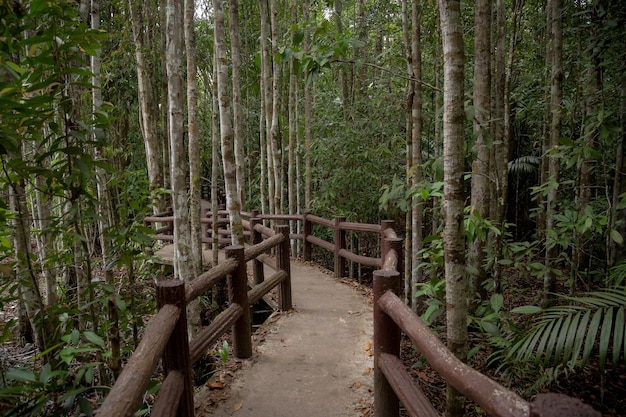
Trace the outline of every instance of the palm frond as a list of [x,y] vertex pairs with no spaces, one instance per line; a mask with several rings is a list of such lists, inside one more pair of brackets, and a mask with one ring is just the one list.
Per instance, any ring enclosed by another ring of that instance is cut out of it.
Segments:
[[529,155],[527,156],[522,156],[508,162],[508,170],[511,175],[528,175],[536,173],[541,162],[541,158],[536,156]]
[[544,310],[538,315],[524,335],[513,340],[506,357],[515,362],[534,362],[546,367],[564,366],[571,369],[585,364],[594,352],[599,359],[600,369],[604,369],[608,360],[615,366],[621,358],[626,358],[626,285],[584,293],[580,296],[561,296],[564,304],[551,307]]

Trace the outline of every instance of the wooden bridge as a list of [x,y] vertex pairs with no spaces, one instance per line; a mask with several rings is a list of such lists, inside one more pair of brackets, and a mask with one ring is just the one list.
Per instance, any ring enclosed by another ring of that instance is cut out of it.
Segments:
[[[333,253],[335,276],[342,277],[347,260],[374,267],[373,339],[374,363],[374,416],[379,417],[398,417],[401,403],[410,416],[437,416],[437,413],[416,382],[412,380],[399,357],[401,333],[407,335],[434,369],[449,383],[493,416],[529,417],[534,416],[600,416],[597,412],[577,400],[557,394],[539,395],[532,404],[456,359],[399,297],[402,286],[402,239],[396,235],[392,222],[384,221],[378,225],[346,222],[344,217],[330,220],[308,214],[297,216],[267,216],[246,212],[244,224],[250,247],[225,247],[225,260],[187,284],[172,279],[157,283],[158,312],[151,321],[141,342],[98,411],[97,416],[132,416],[139,406],[159,360],[163,364],[164,380],[150,416],[174,416],[189,417],[194,415],[193,365],[228,329],[232,329],[233,353],[238,359],[252,357],[252,341],[250,307],[275,287],[278,294],[277,308],[286,311],[292,308],[292,266],[290,260],[290,241],[302,241],[302,255],[305,260],[311,259],[313,245]],[[229,291],[229,306],[208,326],[188,342],[185,305],[223,280],[227,280]],[[346,248],[346,235],[348,231],[378,235],[380,256],[366,256],[354,253]],[[277,393],[270,384],[264,384],[268,390],[255,398],[270,407],[271,416],[294,415],[279,411],[281,394],[298,404],[298,389]],[[156,240],[172,241],[173,218],[171,212],[146,218],[146,224],[161,224],[155,235]],[[301,222],[301,234],[289,234],[289,225],[276,225],[272,229],[263,224],[267,222]],[[333,242],[327,241],[313,234],[314,227],[332,229]],[[325,358],[325,366],[331,368],[339,366],[343,356]],[[286,366],[277,359],[271,365],[273,372],[284,372]],[[247,263],[253,271],[253,281],[248,280]],[[208,224],[214,220],[209,212],[202,222]],[[325,411],[323,415],[350,415]],[[260,415],[252,404],[253,413],[240,415]],[[304,375],[312,369],[299,369]],[[298,416],[321,415],[312,412]],[[225,213],[219,212],[222,225]],[[210,242],[211,238],[208,231],[205,242]],[[226,236],[225,227],[219,236]],[[347,340],[347,344],[360,342]],[[267,278],[266,270],[272,270]],[[345,386],[346,393],[352,388]]]

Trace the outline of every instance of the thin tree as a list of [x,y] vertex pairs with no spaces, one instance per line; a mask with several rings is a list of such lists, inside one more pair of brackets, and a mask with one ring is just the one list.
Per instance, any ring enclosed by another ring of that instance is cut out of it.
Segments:
[[562,80],[563,76],[562,55],[563,55],[561,5],[560,0],[548,0],[549,13],[550,41],[551,45],[549,58],[551,63],[550,98],[549,113],[550,120],[549,141],[549,149],[547,153],[548,161],[548,191],[546,199],[545,252],[544,297],[544,304],[548,304],[553,297],[556,287],[555,263],[558,257],[558,248],[557,243],[552,236],[555,228],[555,216],[557,212],[559,173],[559,159],[551,154],[558,148],[561,131],[561,117],[560,110],[562,99]]
[[[471,214],[476,219],[489,217],[489,200],[490,150],[488,144],[491,102],[491,0],[477,0],[475,4],[474,70],[473,85],[473,102],[474,110],[473,129],[476,155],[472,165],[471,204]],[[475,238],[470,245],[468,262],[471,267],[470,282],[470,297],[473,298],[475,293],[480,293],[480,298],[485,299],[485,291],[482,285],[486,276],[484,265],[484,255],[485,239]]]
[[232,91],[233,113],[233,122],[234,144],[236,168],[236,178],[238,194],[242,209],[245,208],[245,180],[244,169],[245,165],[244,148],[244,138],[243,127],[244,117],[242,108],[241,89],[241,59],[240,55],[241,45],[239,25],[239,0],[230,0],[229,9],[229,27],[232,73]]
[[[202,273],[203,262],[202,241],[202,226],[201,219],[202,215],[201,198],[200,149],[200,138],[198,122],[198,102],[196,54],[196,39],[194,23],[195,5],[195,0],[184,0],[184,30],[186,57],[187,81],[187,119],[188,141],[189,177],[189,206],[191,265],[193,274],[189,279],[191,280]],[[192,336],[201,329],[201,308],[197,298],[187,305],[189,320],[189,328]]]
[[231,241],[233,245],[243,245],[244,241],[243,230],[241,219],[241,205],[237,191],[236,170],[234,152],[231,106],[228,90],[228,64],[226,52],[224,13],[222,0],[213,0],[213,4],[215,16],[215,34],[214,39],[215,45],[217,80],[217,89],[220,124],[221,146],[227,204],[227,209],[229,213],[231,232]]
[[140,125],[145,147],[149,186],[152,196],[154,214],[165,210],[165,201],[161,194],[155,192],[159,189],[164,187],[164,179],[161,142],[158,130],[158,109],[156,97],[154,93],[154,63],[151,63],[147,52],[156,46],[152,44],[152,40],[146,27],[150,26],[149,15],[151,11],[149,6],[151,2],[139,2],[128,0],[135,51],[138,97],[140,109]]
[[[439,0],[439,4],[444,61],[444,104],[443,127],[444,159],[444,199],[443,203],[444,231],[443,241],[445,260],[446,296],[447,346],[459,360],[465,361],[467,354],[467,285],[465,269],[464,197],[464,186],[463,182],[464,166],[464,51],[460,5],[459,0]],[[464,415],[464,397],[449,385],[447,391],[447,415],[453,417]]]

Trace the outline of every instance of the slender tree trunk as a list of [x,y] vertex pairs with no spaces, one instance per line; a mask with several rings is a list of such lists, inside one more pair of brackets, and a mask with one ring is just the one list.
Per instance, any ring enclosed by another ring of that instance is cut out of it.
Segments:
[[[115,284],[113,270],[109,267],[111,250],[109,241],[106,236],[113,223],[110,212],[111,202],[107,185],[109,183],[106,171],[97,165],[96,170],[97,181],[96,190],[99,203],[96,208],[100,219],[98,223],[99,228],[100,244],[102,252],[102,265],[105,272],[105,279],[106,283],[113,286]],[[107,301],[109,328],[108,332],[111,354],[109,365],[115,379],[121,372],[121,342],[119,326],[118,309],[115,299],[115,294],[111,294]],[[101,69],[101,61],[99,52],[91,57],[92,87],[92,111],[95,116],[102,110]],[[91,0],[91,29],[100,30],[100,7],[99,0]],[[94,155],[96,160],[104,159],[100,149],[97,145],[94,149]],[[98,141],[93,132],[93,142]],[[104,381],[108,380],[107,376],[103,374]]]
[[215,16],[215,53],[217,57],[216,67],[217,71],[217,87],[220,121],[220,127],[222,158],[224,170],[224,177],[226,192],[227,208],[229,212],[231,231],[231,241],[233,245],[244,245],[243,229],[241,219],[241,206],[237,190],[236,173],[233,138],[232,118],[230,100],[228,93],[228,62],[226,54],[224,15],[222,0],[213,0],[213,4]]
[[[305,136],[304,140],[305,156],[305,193],[304,212],[310,212],[311,208],[311,191],[312,177],[311,150],[312,132],[311,128],[312,124],[312,103],[311,88],[312,78],[305,74],[304,97],[304,132]],[[308,23],[305,29],[304,44],[305,53],[309,53],[310,49],[310,30],[308,24],[310,20],[310,5],[309,0],[303,0],[302,4],[303,10],[303,20]]]
[[[192,280],[195,276],[193,254],[191,250],[189,212],[189,205],[187,195],[186,168],[188,160],[186,153],[184,123],[184,113],[183,68],[182,60],[183,46],[183,6],[181,0],[168,0],[167,7],[167,45],[166,52],[168,87],[169,121],[170,167],[174,216],[174,243],[175,247],[174,266],[176,278],[186,281]],[[195,322],[194,318],[190,318],[189,322]]]
[[[405,110],[406,150],[406,175],[408,183],[412,180],[413,154],[412,149],[413,145],[412,138],[412,109],[415,98],[415,80],[409,80],[407,87],[407,94]],[[402,0],[402,24],[406,63],[407,63],[407,72],[410,79],[413,75],[412,50],[408,13],[408,0]],[[404,276],[407,277],[412,277],[412,271],[418,266],[413,264],[413,259],[412,254],[413,248],[412,241],[413,237],[412,228],[412,209],[406,212]],[[414,291],[412,284],[412,279],[404,279],[404,289],[405,303],[412,306],[415,310],[415,306],[412,302],[412,295]],[[411,199],[408,206],[412,208],[414,203]]]
[[[412,1],[412,41],[411,46],[412,60],[412,76],[415,80],[414,95],[411,112],[412,124],[412,167],[412,187],[417,187],[422,181],[422,142],[423,120],[422,67],[421,34],[420,28],[421,24],[417,1]],[[423,214],[424,204],[420,196],[412,204],[412,247],[411,302],[414,311],[417,311],[418,303],[415,289],[417,284],[423,282],[423,269],[421,265],[423,260],[421,252],[423,245]]]
[[[473,88],[473,100],[474,110],[473,131],[475,139],[475,147],[476,157],[472,164],[471,204],[472,208],[471,215],[478,219],[484,219],[489,217],[489,185],[490,150],[488,146],[491,101],[491,0],[477,0],[475,4],[475,31],[474,46],[475,54]],[[468,263],[471,267],[469,293],[470,301],[478,294],[480,299],[486,299],[486,291],[482,285],[486,277],[486,272],[484,266],[484,254],[485,240],[475,236],[469,248]],[[469,306],[475,307],[476,303],[471,302]]]
[[[459,0],[439,0],[440,17],[444,58],[444,117],[443,121],[444,147],[444,199],[443,203],[444,227],[444,243],[446,290],[447,343],[449,348],[460,360],[465,361],[467,353],[467,283],[465,269],[464,197],[463,175],[464,169],[464,54],[460,5]],[[447,388],[447,415],[451,417],[462,416],[464,409],[464,397],[450,386]]]
[[280,66],[274,59],[278,53],[278,23],[277,19],[278,7],[275,0],[269,0],[270,10],[271,44],[272,70],[272,112],[269,142],[272,148],[272,152],[271,156],[273,160],[274,187],[274,205],[276,213],[282,213],[282,195],[281,168],[280,158],[282,154],[281,149],[281,142],[279,121],[280,103]]
[[[35,268],[31,261],[30,242],[31,238],[30,233],[31,221],[27,207],[25,196],[26,191],[23,178],[13,182],[7,179],[9,196],[10,209],[17,214],[13,219],[13,238],[16,257],[16,273],[19,286],[19,294],[25,308],[26,315],[33,332],[35,342],[40,352],[46,352],[49,346],[49,334],[47,330],[44,304],[38,284]],[[21,159],[21,155],[17,155],[14,159]]]
[[211,120],[212,124],[211,147],[212,151],[211,162],[211,200],[212,222],[211,226],[212,232],[212,267],[218,266],[219,244],[219,230],[218,217],[219,203],[218,205],[219,193],[218,176],[220,168],[219,155],[220,139],[221,135],[219,121],[219,110],[217,76],[217,61],[218,57],[215,53],[213,59],[214,63],[212,85],[212,116]]
[[261,32],[260,46],[261,52],[261,89],[263,97],[263,113],[265,117],[265,132],[267,167],[267,175],[269,212],[275,215],[276,209],[275,188],[279,186],[275,180],[278,175],[276,171],[277,167],[274,163],[274,149],[272,135],[273,110],[272,79],[272,62],[270,44],[271,29],[270,24],[268,0],[260,0]]
[[230,0],[229,9],[229,22],[230,44],[232,71],[233,130],[234,136],[234,146],[236,166],[236,174],[237,190],[242,210],[245,208],[245,179],[244,170],[245,164],[243,123],[244,119],[241,100],[241,74],[240,76],[241,59],[240,55],[241,45],[239,26],[239,0]]
[[144,140],[149,183],[149,187],[152,195],[153,207],[155,214],[165,209],[165,201],[160,193],[156,193],[157,189],[164,187],[164,181],[160,139],[157,126],[158,116],[158,110],[153,90],[152,67],[147,57],[147,53],[153,46],[145,35],[144,14],[148,12],[146,8],[147,3],[136,2],[129,0],[129,8],[131,17],[133,37],[135,46],[135,57],[137,64],[138,97],[140,110],[140,126]]
[[[201,274],[203,269],[202,230],[201,186],[200,137],[198,122],[198,103],[196,53],[195,29],[194,25],[195,5],[195,0],[184,0],[184,26],[187,78],[187,113],[188,145],[189,173],[189,206],[191,266],[193,275],[188,279],[192,280]],[[198,299],[188,302],[187,309],[188,325],[190,337],[194,336],[202,327],[201,317],[202,309]]]
[[[295,158],[297,143],[297,90],[298,86],[297,81],[297,76],[295,72],[295,60],[292,58],[289,63],[289,85],[288,108],[288,174],[287,178],[288,188],[288,211],[291,216],[297,212],[296,198],[296,162]],[[291,15],[291,25],[297,25],[297,3],[294,1],[290,1]],[[290,220],[290,233],[294,233],[294,222]],[[293,246],[292,253],[296,253],[295,246]],[[293,240],[291,245],[296,245]]]
[[[548,5],[551,10],[549,14],[552,18],[551,25],[551,71],[550,110],[551,119],[550,128],[550,152],[558,149],[561,130],[561,119],[560,108],[562,100],[562,80],[563,76],[562,59],[563,50],[562,35],[561,0],[549,0]],[[555,227],[555,216],[557,212],[558,199],[559,167],[559,157],[549,156],[548,166],[549,170],[546,218],[546,251],[544,281],[544,304],[549,304],[556,289],[556,276],[554,272],[558,256],[558,246],[551,234]]]

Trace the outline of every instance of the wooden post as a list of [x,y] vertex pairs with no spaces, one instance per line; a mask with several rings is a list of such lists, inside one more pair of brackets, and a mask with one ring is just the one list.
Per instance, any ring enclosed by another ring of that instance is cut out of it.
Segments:
[[185,286],[184,282],[180,280],[171,279],[157,282],[157,304],[159,309],[168,304],[174,305],[180,309],[180,316],[169,340],[166,345],[162,360],[165,376],[170,372],[177,371],[183,375],[183,382],[184,386],[181,398],[178,407],[178,416],[183,417],[194,417],[193,386],[192,371],[190,359],[187,328]]
[[375,354],[374,359],[374,417],[399,417],[399,400],[393,389],[387,379],[378,365],[381,354],[386,353],[398,357],[400,352],[400,346],[401,334],[400,329],[392,319],[382,311],[378,304],[378,300],[388,291],[392,291],[397,294],[401,287],[400,275],[398,271],[378,270],[373,272],[374,278],[374,350]]
[[345,222],[346,218],[344,216],[340,216],[335,218],[334,230],[334,269],[335,277],[338,278],[344,277],[343,276],[345,268],[345,259],[339,253],[340,249],[345,249],[346,243],[346,235],[345,231],[340,229],[340,223]]
[[236,321],[232,328],[233,338],[233,350],[235,357],[243,359],[252,357],[251,322],[251,314],[248,296],[247,273],[243,246],[230,246],[225,248],[225,254],[227,259],[235,259],[238,263],[237,269],[227,276],[229,300],[231,304],[235,303],[241,306],[243,310],[242,316]]
[[309,212],[305,212],[302,217],[303,229],[303,257],[304,261],[310,261],[312,257],[312,245],[307,239],[312,233],[312,223],[308,219]]
[[[258,218],[258,211],[254,209],[251,213],[250,224],[250,233],[251,244],[255,245],[262,242],[263,238],[261,233],[255,230],[254,228],[257,224],[261,224],[262,220]],[[255,258],[253,261],[253,281],[255,285],[261,284],[264,280],[264,276],[263,263],[259,260]]]
[[290,253],[289,230],[289,226],[285,225],[278,225],[273,228],[277,234],[281,234],[285,237],[277,248],[277,256],[276,261],[277,269],[285,271],[287,273],[287,277],[281,283],[279,287],[279,306],[281,310],[286,311],[292,309],[291,277],[290,266]]

